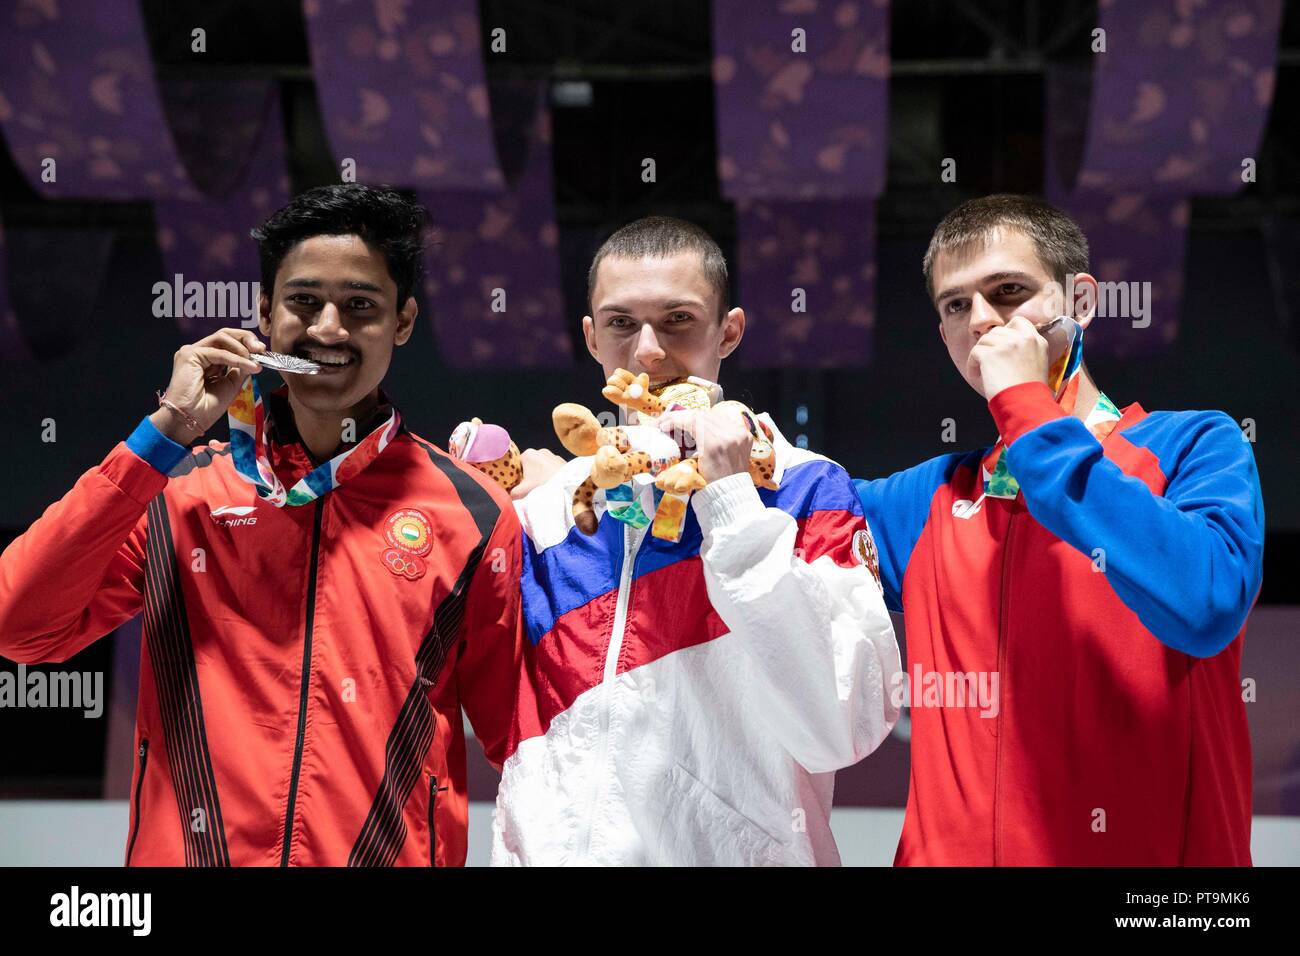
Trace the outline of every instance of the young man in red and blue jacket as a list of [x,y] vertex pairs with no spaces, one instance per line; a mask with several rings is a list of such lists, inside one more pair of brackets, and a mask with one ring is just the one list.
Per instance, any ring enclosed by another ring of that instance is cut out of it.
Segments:
[[[1250,865],[1251,757],[1239,675],[1244,624],[1261,584],[1264,520],[1260,487],[1250,445],[1233,419],[1218,411],[1148,412],[1136,403],[1120,409],[1098,390],[1082,361],[1082,333],[1092,325],[1098,282],[1088,274],[1087,241],[1069,216],[1027,196],[992,196],[963,203],[940,223],[923,262],[929,293],[940,317],[939,332],[959,373],[987,402],[1000,439],[992,448],[941,456],[886,478],[856,482],[865,515],[876,537],[887,604],[905,616],[912,728],[910,791],[896,865]],[[997,688],[996,701],[973,700],[975,686]]]

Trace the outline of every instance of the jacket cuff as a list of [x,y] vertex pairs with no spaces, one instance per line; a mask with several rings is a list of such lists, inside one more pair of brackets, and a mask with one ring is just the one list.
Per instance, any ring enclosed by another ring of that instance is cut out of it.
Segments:
[[764,512],[765,508],[749,473],[737,473],[712,482],[692,496],[694,509],[704,535],[708,535],[712,529],[732,524],[745,516]]
[[1003,443],[1009,447],[1023,434],[1051,420],[1068,417],[1056,402],[1050,389],[1043,382],[1028,382],[1006,388],[996,394],[988,404]]
[[146,415],[125,442],[127,448],[164,475],[168,474],[187,454],[187,449],[161,433]]

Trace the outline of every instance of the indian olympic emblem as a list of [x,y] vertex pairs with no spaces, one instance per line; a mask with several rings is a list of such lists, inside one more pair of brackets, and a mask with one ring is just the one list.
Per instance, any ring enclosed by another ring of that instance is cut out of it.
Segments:
[[406,508],[395,511],[386,517],[384,524],[384,536],[389,547],[381,552],[381,561],[394,574],[413,581],[425,574],[426,566],[422,558],[432,549],[432,535],[429,519],[417,509]]

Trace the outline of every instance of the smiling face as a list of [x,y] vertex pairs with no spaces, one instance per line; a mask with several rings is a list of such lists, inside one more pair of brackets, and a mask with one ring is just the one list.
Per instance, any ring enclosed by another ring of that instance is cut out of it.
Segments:
[[621,367],[635,374],[646,372],[653,384],[690,375],[716,382],[722,359],[733,352],[743,336],[745,321],[743,310],[735,307],[719,319],[720,298],[705,276],[700,252],[685,251],[673,255],[636,258],[608,256],[600,261],[591,296],[592,315],[583,317],[583,330],[589,352],[601,363],[606,379]]
[[389,367],[393,348],[409,340],[418,310],[413,296],[398,307],[396,286],[383,256],[355,235],[319,235],[304,240],[291,248],[280,263],[270,297],[263,291],[259,327],[271,350],[318,362],[326,369],[317,375],[284,375],[291,394],[304,407],[320,412],[349,411],[375,393]]
[[[933,301],[940,319],[939,332],[952,361],[965,380],[981,395],[985,394],[977,371],[968,370],[968,356],[982,335],[1020,315],[1039,326],[1064,313],[1071,314],[1084,328],[1091,322],[1091,311],[1081,314],[1065,308],[1064,291],[1040,260],[1032,240],[1017,228],[1003,227],[991,230],[983,244],[975,243],[939,253],[934,260],[932,277]],[[1086,273],[1072,277],[1076,299],[1090,282],[1095,288],[1096,280]]]

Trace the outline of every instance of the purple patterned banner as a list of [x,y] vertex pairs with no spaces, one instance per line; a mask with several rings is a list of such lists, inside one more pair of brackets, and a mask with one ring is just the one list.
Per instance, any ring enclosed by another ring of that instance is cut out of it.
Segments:
[[18,0],[0,13],[0,125],[19,169],[33,188],[47,198],[83,198],[127,201],[166,198],[197,198],[197,193],[176,150],[155,82],[152,60],[137,0]]
[[884,189],[888,132],[889,15],[888,0],[847,0],[837,3],[797,0],[754,4],[745,0],[715,0],[713,7],[713,75],[716,100],[720,181],[723,194],[737,201],[737,271],[741,305],[752,320],[740,357],[747,366],[816,368],[861,366],[869,361],[875,306],[875,199]]
[[[572,339],[566,324],[561,284],[551,162],[550,117],[543,96],[535,98],[525,167],[510,192],[420,191],[420,197],[433,219],[435,239],[426,257],[427,273],[424,285],[442,358],[452,368],[566,367],[572,363]],[[519,117],[519,128],[527,123],[527,115]]]
[[831,201],[745,202],[737,204],[738,259],[741,264],[738,304],[746,310],[747,331],[739,353],[741,363],[749,367],[826,368],[862,365],[869,361],[875,316],[876,259],[875,240],[875,203],[869,200]]
[[169,285],[182,292],[203,286],[201,293],[160,297],[155,289],[154,312],[176,318],[183,337],[195,339],[220,326],[242,324],[257,313],[247,307],[247,293],[229,302],[229,289],[246,293],[258,277],[256,251],[247,230],[288,199],[289,189],[277,86],[265,80],[155,82],[151,54],[137,0],[50,2],[22,0],[7,11],[0,35],[0,122],[16,162],[32,186],[48,199],[153,200]]
[[[257,246],[248,231],[290,200],[290,192],[278,86],[268,82],[255,82],[227,101],[240,107],[238,112],[228,110],[223,123],[225,141],[239,144],[247,157],[241,164],[228,157],[236,179],[226,184],[224,194],[215,199],[160,201],[154,206],[165,270],[161,287],[155,287],[155,314],[173,316],[187,341],[197,340],[222,327],[254,327],[257,313],[256,293],[260,276]],[[201,96],[201,87],[190,91]]]
[[321,108],[336,159],[356,161],[356,180],[433,189],[500,189],[504,184],[494,147],[487,86],[482,58],[477,0],[375,0],[369,4],[347,0],[307,0],[303,3]]
[[[499,90],[490,98],[484,76],[477,0],[353,3],[341,0],[304,0],[322,112],[338,161],[353,160],[356,180],[415,188],[430,212],[436,239],[426,258],[428,273],[424,286],[440,351],[446,364],[458,368],[557,367],[572,363],[572,348],[563,308],[550,150],[549,113],[534,84],[525,95]],[[531,129],[521,146],[528,155],[517,181],[508,185],[493,133],[492,108],[503,112],[497,123],[507,136]]]
[[713,0],[713,74],[716,104],[720,180],[723,195],[732,199],[816,199],[878,196],[884,188],[888,122],[889,29],[887,0],[845,0],[833,3],[814,0],[784,0],[755,3],[751,0]]
[[1099,301],[1112,309],[1099,312],[1092,350],[1122,356],[1149,354],[1165,348],[1176,338],[1183,280],[1183,263],[1191,195],[1232,195],[1250,180],[1272,98],[1281,11],[1281,0],[1161,0],[1140,4],[1102,1],[1096,42],[1105,42],[1105,51],[1094,52],[1087,130],[1079,130],[1074,122],[1088,96],[1088,75],[1062,68],[1049,73],[1045,192],[1078,219],[1090,241],[1094,274],[1102,284]]

